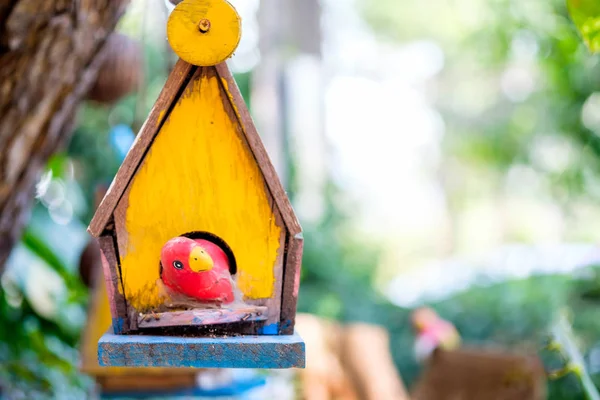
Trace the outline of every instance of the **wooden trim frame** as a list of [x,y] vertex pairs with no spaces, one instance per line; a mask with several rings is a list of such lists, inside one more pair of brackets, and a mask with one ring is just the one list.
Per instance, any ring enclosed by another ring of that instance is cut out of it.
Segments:
[[301,233],[299,233],[289,239],[287,247],[286,259],[284,266],[284,275],[283,280],[281,314],[279,330],[279,334],[289,335],[294,333],[296,311],[300,280],[303,246],[303,238]]
[[99,243],[102,255],[102,262],[103,270],[112,318],[112,326],[115,334],[127,333],[130,329],[126,300],[123,295],[118,256],[115,245],[115,239],[111,234],[97,238]]
[[[280,299],[281,303],[273,304],[273,299],[265,304],[252,304],[256,306],[267,305],[269,309],[267,321],[260,315],[252,315],[247,318],[249,325],[236,328],[236,332],[247,334],[256,333],[267,335],[293,335],[294,328],[303,244],[301,227],[286,193],[261,140],[237,85],[226,63],[221,63],[213,68],[238,122],[242,135],[255,159],[263,178],[272,202],[271,206],[285,234],[282,234],[276,272],[274,298]],[[123,232],[118,232],[118,223],[123,217],[119,206],[152,144],[183,93],[202,67],[193,66],[179,59],[149,115],[89,225],[88,231],[99,240],[104,256],[103,261],[105,277],[107,284],[115,335],[137,330],[140,316],[132,307],[128,307],[124,294],[120,268],[119,240]],[[162,325],[146,321],[143,317],[141,325],[149,327]],[[179,315],[180,321],[185,321],[191,315]]]

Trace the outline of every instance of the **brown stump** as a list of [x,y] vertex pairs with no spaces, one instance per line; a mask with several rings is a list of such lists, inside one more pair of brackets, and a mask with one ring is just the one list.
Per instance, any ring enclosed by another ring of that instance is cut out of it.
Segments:
[[422,376],[413,389],[412,394],[412,400],[452,400],[456,399],[467,400],[541,400],[546,398],[546,382],[544,368],[539,359],[533,355],[516,355],[495,351],[467,350],[463,349],[455,351],[437,351],[429,361]]

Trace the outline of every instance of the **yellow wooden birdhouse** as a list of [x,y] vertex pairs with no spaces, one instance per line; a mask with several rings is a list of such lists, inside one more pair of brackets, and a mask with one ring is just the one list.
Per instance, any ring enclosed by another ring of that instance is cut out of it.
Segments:
[[[301,228],[225,61],[234,51],[240,39],[240,19],[232,6],[224,0],[184,0],[175,8],[168,22],[168,40],[180,58],[89,226],[89,232],[98,239],[103,253],[104,271],[111,308],[114,333],[100,340],[100,365],[155,365],[209,367],[281,367],[302,366],[304,362],[304,343],[293,333],[302,249]],[[252,346],[259,346],[261,354],[252,356]]]

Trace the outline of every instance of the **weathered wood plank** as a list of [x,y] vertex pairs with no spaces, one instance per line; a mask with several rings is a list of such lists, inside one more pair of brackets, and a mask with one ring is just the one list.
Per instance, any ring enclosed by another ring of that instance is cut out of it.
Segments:
[[[252,304],[264,305],[268,307],[267,318],[264,324],[260,329],[258,333],[267,334],[274,334],[278,333],[281,314],[282,291],[284,271],[284,264],[286,247],[287,229],[282,229],[280,234],[279,245],[275,262],[273,269],[272,296],[270,298],[257,301],[248,300],[246,301]],[[275,215],[277,225],[285,227],[280,212],[274,203],[273,198],[269,196],[274,215]]]
[[283,282],[282,302],[281,309],[281,318],[279,334],[292,334],[294,331],[297,302],[299,289],[303,247],[303,239],[302,234],[298,234],[288,240],[287,253],[285,264]]
[[117,255],[115,250],[114,239],[111,235],[98,237],[98,240],[102,254],[102,262],[103,270],[112,319],[112,326],[116,333],[124,333],[128,331],[129,327],[126,302],[122,294],[122,289],[120,289],[121,281],[119,275],[118,260]]
[[280,336],[265,336],[211,337],[195,338],[163,336],[121,335],[107,333],[99,340],[98,353],[100,366],[163,367],[228,368],[259,368],[263,369],[304,368],[305,364],[305,345],[299,334]]
[[205,309],[197,309],[159,313],[141,314],[138,318],[138,325],[139,329],[172,326],[207,325],[211,325],[251,321],[263,321],[267,319],[267,307],[247,306],[237,308]]

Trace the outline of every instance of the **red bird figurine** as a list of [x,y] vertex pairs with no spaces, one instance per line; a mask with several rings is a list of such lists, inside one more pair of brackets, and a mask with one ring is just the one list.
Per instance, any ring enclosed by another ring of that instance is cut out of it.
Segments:
[[201,302],[230,303],[234,301],[233,281],[230,273],[228,257],[219,246],[207,240],[182,237],[177,237],[168,241],[161,250],[161,278],[166,287],[171,291]]

